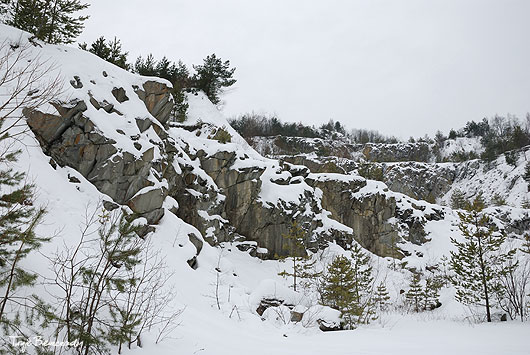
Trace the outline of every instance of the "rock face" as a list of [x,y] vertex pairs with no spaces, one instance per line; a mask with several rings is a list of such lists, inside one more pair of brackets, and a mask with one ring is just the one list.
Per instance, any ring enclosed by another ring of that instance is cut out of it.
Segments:
[[[54,103],[58,115],[45,114],[35,110],[24,110],[28,125],[40,143],[45,153],[49,155],[61,166],[68,166],[77,170],[100,191],[108,195],[116,202],[120,204],[127,204],[133,211],[146,218],[151,223],[156,223],[163,215],[162,203],[167,195],[166,189],[153,187],[153,181],[149,180],[149,176],[152,172],[161,173],[159,162],[153,161],[153,148],[148,149],[139,157],[125,151],[120,151],[115,145],[115,141],[104,136],[102,132],[95,128],[95,124],[83,114],[87,109],[86,102],[77,100],[66,104]],[[160,95],[150,99],[150,103],[155,107],[161,106],[155,99],[163,101],[168,99]]]
[[456,177],[456,173],[454,164],[449,164],[439,165],[414,162],[407,162],[398,164],[382,164],[383,172],[383,180],[391,190],[405,194],[413,198],[433,202],[447,193],[451,188],[451,186]]
[[[294,220],[307,232],[306,246],[315,248],[319,242],[311,239],[313,232],[323,224],[315,219],[313,215],[321,212],[312,194],[306,193],[299,204],[311,206],[309,214],[293,217],[293,211],[299,210],[299,205],[290,205],[286,202],[281,206],[273,206],[262,203],[259,198],[262,182],[260,178],[264,171],[263,168],[253,166],[239,169],[234,168],[237,159],[234,152],[218,152],[211,156],[207,156],[202,152],[198,152],[202,168],[215,182],[220,189],[222,194],[226,196],[222,208],[221,216],[227,219],[237,235],[230,240],[239,240],[238,236],[244,236],[249,240],[257,242],[257,246],[267,250],[261,255],[271,258],[277,256],[286,256],[289,252],[290,241],[281,235],[287,235]],[[305,167],[289,165],[282,166],[290,177],[284,184],[296,183],[297,179],[309,175],[309,170]],[[333,240],[332,236],[326,237]]]
[[434,155],[430,144],[423,142],[419,142],[417,143],[403,143],[385,144],[367,143],[363,148],[363,154],[366,160],[374,162],[401,162],[405,161],[426,162],[432,161]]
[[[322,190],[322,207],[332,213],[332,218],[353,229],[353,238],[364,247],[377,255],[400,258],[404,255],[397,245],[401,241],[405,240],[419,245],[427,241],[424,226],[427,221],[443,219],[443,211],[434,209],[431,213],[425,213],[426,206],[419,206],[407,201],[397,201],[393,195],[388,193],[388,189],[380,191],[370,189],[366,192],[359,193],[362,188],[366,186],[366,180],[360,179],[346,182],[339,179],[321,178],[310,178],[310,184]],[[345,240],[341,242],[347,247],[351,240]],[[413,213],[417,209],[419,213]]]
[[295,137],[277,136],[275,137],[255,137],[249,138],[249,142],[261,155],[284,156],[294,156],[300,154],[310,154],[312,153],[321,158],[334,156],[333,157],[350,159],[356,161],[362,160],[373,162],[403,162],[407,161],[426,162],[430,162],[435,160],[434,148],[432,144],[423,142],[411,143],[377,143],[353,144],[337,139],[330,139]]
[[[305,247],[314,251],[332,241],[348,249],[355,240],[377,255],[399,257],[403,256],[395,244],[402,239],[417,243],[425,242],[424,224],[428,214],[414,212],[421,207],[401,203],[386,189],[368,193],[360,191],[368,185],[366,179],[344,174],[358,165],[350,160],[329,161],[320,166],[311,166],[323,174],[314,174],[297,160],[267,161],[241,153],[231,140],[217,140],[214,133],[220,130],[215,124],[199,121],[189,125],[179,125],[171,121],[173,102],[169,87],[158,81],[146,81],[140,86],[131,87],[138,97],[127,97],[127,88],[113,88],[105,100],[98,101],[89,93],[85,101],[78,99],[68,103],[54,104],[58,114],[47,114],[37,111],[24,111],[29,126],[46,152],[58,166],[68,166],[76,170],[99,190],[112,198],[104,205],[114,209],[124,204],[152,225],[157,224],[168,210],[196,228],[208,243],[233,242],[240,249],[265,258],[288,255],[293,243],[282,236],[288,233],[294,221],[306,232]],[[148,112],[144,117],[131,117],[122,102],[140,99]],[[269,191],[283,188],[287,195],[293,190],[299,195],[294,199],[285,198],[280,194],[273,202],[262,197],[264,183]],[[105,134],[96,124],[103,119],[123,120],[114,135]],[[201,137],[203,143],[194,146],[179,137]],[[190,233],[190,239],[200,253],[203,240]],[[97,110],[98,119],[89,117],[87,103]],[[190,258],[190,266],[197,267],[199,261]],[[331,227],[338,222],[344,225],[339,228]],[[305,254],[307,250],[296,250],[297,254]],[[146,227],[145,232],[151,231],[154,227]],[[123,143],[123,139],[130,140],[128,145]]]

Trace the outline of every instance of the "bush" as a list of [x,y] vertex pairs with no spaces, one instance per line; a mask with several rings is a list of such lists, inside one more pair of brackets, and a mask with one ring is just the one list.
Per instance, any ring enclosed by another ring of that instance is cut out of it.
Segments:
[[517,153],[514,151],[509,151],[504,153],[506,162],[507,164],[512,166],[515,167],[517,166]]
[[229,120],[230,125],[245,138],[250,138],[256,136],[279,136],[277,135],[293,137],[322,138],[321,132],[313,126],[307,126],[300,123],[284,123],[275,116],[270,116],[262,115],[252,112],[243,115],[237,118],[233,118]]
[[230,143],[232,138],[232,137],[225,127],[220,127],[222,128],[218,128],[214,136],[213,135],[213,139],[218,141],[223,144]]
[[452,153],[451,155],[451,159],[450,160],[454,162],[464,162],[470,160],[477,159],[478,155],[473,151],[465,152],[467,151],[460,150],[462,151],[457,151]]
[[167,285],[171,275],[159,251],[153,249],[149,236],[142,239],[136,234],[141,227],[128,220],[136,217],[117,210],[110,212],[97,209],[87,214],[85,225],[81,226],[81,232],[76,245],[64,249],[50,258],[55,276],[48,281],[57,286],[54,297],[58,301],[56,312],[47,314],[48,324],[57,326],[55,333],[58,341],[69,341],[78,340],[82,343],[76,348],[77,353],[87,354],[98,353],[108,353],[109,345],[117,345],[119,355],[123,346],[129,347],[135,343],[141,346],[141,335],[147,330],[160,325],[173,328],[181,310],[170,310],[171,301],[175,295]]
[[523,177],[523,178],[526,182],[530,184],[530,162],[527,162],[525,166],[525,171]]
[[493,196],[492,201],[493,205],[498,206],[502,206],[506,205],[506,201],[505,200],[500,194],[497,193]]

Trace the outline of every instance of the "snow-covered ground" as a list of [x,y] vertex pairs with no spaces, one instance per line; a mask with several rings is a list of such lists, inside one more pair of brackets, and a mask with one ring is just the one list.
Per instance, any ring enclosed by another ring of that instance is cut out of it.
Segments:
[[[165,286],[167,291],[174,290],[176,295],[168,311],[182,310],[176,328],[159,338],[161,326],[145,334],[142,348],[125,349],[124,354],[236,354],[392,354],[530,354],[527,336],[530,332],[530,323],[514,321],[479,324],[471,321],[469,312],[455,301],[450,288],[442,291],[442,308],[417,315],[400,311],[383,314],[373,323],[351,331],[321,332],[315,323],[319,311],[323,314],[331,312],[316,305],[315,294],[296,293],[288,287],[292,281],[277,275],[290,265],[274,260],[264,261],[253,257],[229,244],[213,247],[205,243],[198,259],[198,269],[192,269],[187,262],[197,251],[188,238],[188,233],[201,234],[195,228],[169,212],[171,201],[166,201],[167,212],[150,237],[154,247],[164,258],[171,276]],[[73,245],[79,239],[80,229],[87,211],[92,212],[101,199],[108,199],[80,174],[68,167],[54,169],[31,134],[23,138],[22,153],[17,168],[27,173],[37,186],[39,204],[45,205],[49,212],[37,232],[46,235],[55,235],[52,242],[44,244],[40,252],[24,260],[24,266],[39,273],[41,280],[52,276],[48,258],[66,245]],[[81,95],[69,86],[68,79],[81,72],[88,76],[83,80],[88,87],[90,80],[95,80],[93,96],[100,95],[95,87],[104,87],[107,91],[114,86],[130,87],[145,80],[111,65],[88,53],[69,47],[43,45],[43,49],[33,48],[35,52],[54,61],[66,82],[66,96]],[[422,246],[409,245],[411,256],[402,260],[419,270],[437,261],[452,248],[448,237],[458,236],[455,215],[448,211],[448,217],[441,221],[431,222],[426,227],[431,241]],[[283,320],[285,308],[276,314],[271,311],[264,313],[263,319],[255,311],[262,297],[280,297],[300,306],[316,310],[314,318],[295,323]],[[139,153],[116,133],[116,128],[131,129],[124,120],[137,114],[148,117],[145,107],[138,106],[138,100],[131,100],[123,110],[124,119],[117,115],[110,121],[98,120],[98,111],[93,109],[88,113],[102,130],[110,132],[124,150]],[[407,289],[411,273],[407,270],[394,271],[389,267],[392,261],[372,256],[378,272],[377,279],[385,281],[394,303],[401,303],[400,290]],[[200,121],[222,126],[227,122],[202,95],[190,97],[190,123]],[[251,156],[247,163],[266,167],[263,179],[269,178],[278,165],[276,161],[260,157],[231,127],[226,127],[235,138],[232,142],[239,152]],[[264,185],[261,195],[262,201],[276,203],[281,198],[294,201],[308,186],[304,184],[284,186]],[[207,145],[190,132],[173,129],[169,132],[178,140],[186,140],[195,149],[215,150],[215,144]],[[348,254],[336,245],[332,245],[314,257],[324,266],[333,254]],[[5,37],[15,41],[28,35],[0,24],[0,43]],[[34,291],[46,301],[53,302],[56,289],[39,285]],[[98,83],[99,74],[104,70],[108,73],[110,82]],[[383,184],[371,181],[366,189],[384,189]],[[69,183],[69,176],[75,176],[81,181],[77,184]],[[219,297],[214,297],[218,273]],[[429,209],[432,205],[421,202],[422,207]],[[404,198],[401,204],[411,204]],[[101,92],[101,99],[109,97]],[[404,195],[394,194],[399,199]],[[41,330],[46,335],[50,330]]]

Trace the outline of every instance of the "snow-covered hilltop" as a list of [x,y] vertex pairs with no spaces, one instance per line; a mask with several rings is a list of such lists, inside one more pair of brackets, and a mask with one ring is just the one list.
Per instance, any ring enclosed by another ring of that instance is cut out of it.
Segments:
[[[376,168],[382,169],[383,182],[360,176],[357,155],[386,156],[392,149],[376,145],[348,150],[348,156],[319,158],[310,154],[292,156],[283,151],[273,151],[282,157],[264,157],[245,141],[202,93],[188,95],[188,118],[182,123],[173,119],[171,84],[163,79],[134,75],[82,50],[33,41],[28,34],[0,24],[0,43],[9,43],[2,50],[14,52],[25,50],[30,59],[53,64],[43,79],[63,82],[61,95],[40,106],[16,108],[25,121],[20,130],[29,129],[15,145],[23,150],[16,169],[26,172],[38,188],[38,201],[50,211],[37,232],[56,236],[25,261],[29,269],[36,270],[44,281],[53,278],[50,256],[77,243],[87,213],[101,205],[108,211],[126,211],[140,227],[137,234],[150,241],[166,264],[168,276],[159,292],[174,295],[167,312],[182,310],[176,327],[166,327],[161,323],[142,333],[142,341],[131,344],[134,353],[230,354],[236,352],[262,354],[351,354],[354,348],[364,353],[420,353],[418,344],[429,337],[422,322],[429,320],[432,331],[447,330],[456,343],[436,349],[432,353],[464,353],[471,348],[472,340],[500,332],[504,341],[488,340],[476,345],[479,352],[524,354],[528,347],[516,343],[528,330],[528,326],[511,323],[497,327],[481,326],[473,328],[453,320],[470,315],[454,300],[454,289],[448,286],[441,289],[440,304],[426,316],[410,315],[404,321],[396,308],[403,312],[404,294],[413,275],[421,275],[442,268],[440,261],[454,249],[449,238],[462,239],[457,213],[447,206],[454,190],[463,190],[470,199],[481,190],[489,203],[497,193],[507,201],[505,207],[489,207],[498,229],[507,231],[516,244],[530,228],[530,210],[520,206],[528,194],[528,185],[522,177],[528,149],[519,152],[516,168],[508,165],[500,157],[491,168],[476,160],[462,163],[430,163],[410,162],[410,155],[422,155],[431,148],[402,143],[403,156],[393,162],[377,158]],[[358,245],[367,251],[376,269],[376,284],[385,284],[396,309],[379,316],[380,321],[352,332],[321,332],[340,328],[340,311],[321,305],[316,287],[296,291],[290,288],[292,278],[277,275],[284,270],[293,271],[290,262],[281,262],[276,258],[292,256],[292,240],[285,238],[295,221],[305,232],[302,249],[295,251],[297,256],[309,255],[316,268],[323,271],[336,254],[350,256],[349,250]],[[58,288],[44,282],[35,286],[40,298],[53,303]],[[253,146],[263,150],[267,142],[257,140]],[[9,92],[11,83],[1,85],[2,92]],[[42,328],[43,334],[53,334],[53,330]]]

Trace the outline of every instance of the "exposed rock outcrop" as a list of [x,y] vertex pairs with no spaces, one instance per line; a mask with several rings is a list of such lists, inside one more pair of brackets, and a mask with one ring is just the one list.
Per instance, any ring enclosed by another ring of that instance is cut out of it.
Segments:
[[[427,221],[443,219],[443,210],[430,207],[430,212],[425,212],[426,208],[424,205],[417,205],[408,201],[402,201],[404,197],[400,197],[400,201],[396,201],[396,197],[385,188],[379,190],[375,189],[367,189],[364,193],[360,190],[367,185],[367,181],[361,178],[345,180],[339,175],[334,178],[334,174],[314,174],[309,177],[309,183],[322,191],[322,207],[332,213],[332,218],[353,229],[353,238],[365,248],[378,255],[400,258],[404,256],[397,244],[404,240],[417,244],[421,244],[427,241],[424,226]],[[346,239],[346,243],[352,243]]]
[[292,156],[300,154],[314,154],[321,158],[334,156],[333,157],[350,159],[356,161],[363,160],[373,162],[400,162],[404,161],[431,162],[435,160],[434,148],[433,144],[423,142],[409,143],[375,143],[357,144],[349,143],[345,140],[337,139],[307,138],[301,137],[274,136],[276,137],[253,137],[249,138],[249,143],[258,150],[261,154],[271,156]]
[[403,193],[413,198],[434,202],[449,191],[456,176],[455,166],[452,164],[446,164],[442,165],[413,162],[407,162],[398,164],[382,164],[383,174],[383,180],[392,191]]
[[[150,225],[157,224],[164,215],[164,203],[169,199],[170,211],[197,229],[208,243],[235,242],[239,248],[255,255],[271,258],[288,255],[291,241],[285,237],[295,220],[306,232],[305,246],[313,251],[333,241],[348,249],[355,240],[377,255],[401,257],[396,243],[402,239],[417,243],[425,242],[423,214],[413,213],[414,207],[404,207],[386,189],[368,193],[361,193],[368,183],[364,178],[328,172],[345,172],[357,164],[348,159],[339,163],[329,161],[321,170],[326,174],[311,174],[310,168],[293,161],[260,161],[238,151],[238,146],[228,141],[222,142],[215,139],[216,125],[199,121],[189,125],[179,125],[170,121],[173,102],[169,87],[162,82],[146,81],[142,86],[132,87],[149,112],[143,117],[113,116],[121,107],[105,108],[102,103],[112,101],[111,96],[101,102],[93,100],[91,94],[87,99],[100,115],[112,115],[112,119],[126,120],[111,138],[100,130],[92,119],[87,116],[87,103],[81,100],[55,105],[58,114],[45,114],[38,111],[25,111],[29,126],[46,152],[59,166],[69,166],[78,171],[99,190],[113,199],[106,204],[127,205],[132,211],[145,218]],[[291,190],[297,191],[295,198],[279,195],[271,201],[262,195],[264,183],[270,192],[280,188],[289,195]],[[111,94],[118,103],[127,101],[126,89],[113,87]],[[194,146],[172,134],[169,130],[198,139],[202,142]],[[196,236],[189,236],[199,253],[202,245]],[[197,267],[197,258],[190,260],[190,266]],[[305,254],[306,250],[296,250],[300,254]],[[122,139],[130,139],[129,143],[123,143]]]
[[166,84],[156,81],[147,81],[142,85],[143,89],[136,87],[135,91],[138,96],[145,104],[149,112],[154,117],[163,124],[167,123],[173,109],[173,99],[171,95],[170,89]]
[[[149,178],[153,173],[161,174],[159,162],[153,160],[153,148],[146,149],[141,156],[134,155],[127,151],[123,151],[116,147],[116,141],[106,137],[84,113],[87,109],[86,102],[78,100],[67,103],[53,103],[58,114],[48,114],[35,110],[24,110],[28,125],[33,132],[43,148],[44,152],[52,157],[55,162],[61,166],[68,166],[77,170],[100,191],[110,196],[116,203],[128,205],[133,211],[146,218],[149,223],[156,223],[163,215],[162,203],[167,195],[167,190],[163,188],[151,188],[141,191],[156,183]],[[166,105],[159,103],[167,101],[167,97],[160,95],[149,98],[149,102],[154,108]]]

